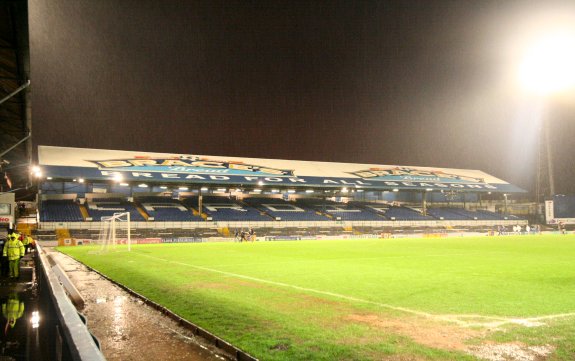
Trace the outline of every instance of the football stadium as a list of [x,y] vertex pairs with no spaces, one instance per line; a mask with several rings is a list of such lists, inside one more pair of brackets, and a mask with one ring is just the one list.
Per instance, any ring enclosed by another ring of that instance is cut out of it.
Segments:
[[[536,130],[531,150],[515,148],[510,157],[532,156],[525,179],[494,168],[477,169],[472,153],[461,155],[464,162],[447,162],[432,151],[402,144],[401,152],[428,153],[430,161],[416,167],[410,162],[369,162],[365,159],[390,159],[381,155],[366,158],[342,145],[340,156],[299,157],[296,148],[278,138],[273,157],[260,157],[255,138],[241,139],[241,148],[224,148],[231,137],[217,129],[218,151],[205,155],[195,133],[207,137],[213,124],[207,120],[184,137],[194,151],[182,152],[174,136],[160,152],[151,143],[159,136],[151,123],[141,122],[154,134],[137,150],[139,135],[129,128],[121,110],[109,111],[97,96],[88,101],[81,89],[51,87],[34,81],[63,64],[38,55],[46,48],[58,48],[57,55],[74,59],[82,47],[71,40],[69,50],[54,44],[69,43],[62,35],[82,23],[89,47],[130,58],[128,48],[110,50],[108,38],[92,35],[107,28],[96,20],[114,18],[114,14],[132,14],[121,21],[141,23],[149,16],[170,18],[192,9],[199,23],[213,17],[230,19],[227,30],[265,40],[259,30],[241,28],[255,19],[245,14],[262,11],[273,20],[288,18],[289,30],[313,18],[313,30],[334,29],[333,23],[316,25],[315,10],[345,19],[357,5],[365,28],[371,4],[377,11],[398,5],[393,2],[339,3],[332,8],[314,0],[307,5],[276,2],[234,3],[146,4],[142,14],[127,4],[56,1],[52,8],[44,0],[13,1],[0,5],[2,68],[0,72],[0,152],[0,236],[2,243],[0,286],[4,331],[0,337],[0,360],[75,361],[126,360],[345,360],[436,361],[465,360],[512,361],[575,360],[575,195],[572,185],[571,147],[554,159],[552,133],[546,120]],[[76,118],[94,117],[86,133],[66,133],[82,126],[45,125],[60,108],[58,99],[73,99],[64,104]],[[110,93],[122,101],[148,96],[149,88],[125,96],[116,89]],[[71,104],[92,102],[89,115],[73,109]],[[97,89],[98,71],[88,71],[83,77]],[[50,28],[51,15],[68,19],[60,27]],[[99,126],[94,120],[100,115],[121,120]],[[55,32],[53,46],[41,41],[49,28]],[[399,7],[392,18],[416,14]],[[432,6],[442,18],[448,16],[439,2]],[[114,60],[100,62],[97,69],[113,68]],[[118,134],[121,141],[116,149],[107,142]],[[488,163],[506,164],[506,153]],[[157,33],[181,34],[175,26]],[[282,132],[290,132],[295,123],[284,122]],[[158,40],[155,46],[166,51],[170,46]],[[233,43],[233,37],[223,36],[217,41]],[[318,154],[326,143],[316,139]],[[231,72],[217,81],[231,82]],[[136,60],[130,66],[150,69]],[[354,133],[352,119],[343,124]],[[161,101],[152,105],[168,112]],[[72,75],[59,74],[73,83]],[[332,134],[323,127],[327,141]],[[46,137],[61,132],[61,138]]]

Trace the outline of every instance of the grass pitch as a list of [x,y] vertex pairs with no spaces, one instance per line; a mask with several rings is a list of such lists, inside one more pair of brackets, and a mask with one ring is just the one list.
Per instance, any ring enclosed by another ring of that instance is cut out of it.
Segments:
[[527,355],[535,355],[532,346],[546,346],[549,360],[575,360],[575,235],[532,236],[476,237],[433,239],[387,239],[238,243],[135,245],[130,253],[121,247],[107,253],[93,254],[93,247],[65,247],[59,249],[246,351],[263,360],[475,360],[485,347],[512,345]]

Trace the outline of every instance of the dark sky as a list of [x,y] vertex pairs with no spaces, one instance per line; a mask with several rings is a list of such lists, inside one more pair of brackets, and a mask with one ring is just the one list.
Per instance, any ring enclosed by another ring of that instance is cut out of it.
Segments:
[[552,135],[558,193],[575,193],[575,151],[575,102],[571,93],[547,103],[544,113],[538,101],[519,92],[513,84],[519,49],[528,31],[539,28],[555,14],[575,14],[572,2],[454,0],[328,1],[50,0],[29,0],[30,24],[33,134],[35,144],[95,148],[217,155],[479,169],[527,189],[533,189],[536,170],[535,160],[538,122],[542,114],[553,119]]

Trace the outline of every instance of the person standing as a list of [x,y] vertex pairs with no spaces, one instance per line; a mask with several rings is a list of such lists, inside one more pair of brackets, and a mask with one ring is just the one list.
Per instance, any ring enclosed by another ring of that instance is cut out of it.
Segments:
[[19,239],[19,235],[12,230],[10,230],[8,234],[7,241],[4,247],[3,252],[3,256],[8,258],[9,278],[19,278],[19,264],[20,258],[24,256],[25,249],[23,244]]
[[25,249],[24,254],[28,253],[29,245],[29,239],[30,239],[27,235],[23,234],[21,234],[19,238],[19,239],[22,243]]
[[6,238],[0,239],[0,276],[4,277],[8,275],[8,262],[7,257],[3,256],[3,250],[7,243],[8,239],[8,235],[7,234]]

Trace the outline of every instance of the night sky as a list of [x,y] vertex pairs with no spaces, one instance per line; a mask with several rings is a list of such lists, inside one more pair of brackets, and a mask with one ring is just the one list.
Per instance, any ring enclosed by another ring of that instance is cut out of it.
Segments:
[[532,191],[536,172],[537,129],[543,116],[551,119],[557,193],[575,193],[575,96],[572,92],[544,102],[520,90],[514,77],[522,44],[536,31],[556,22],[554,16],[575,16],[574,1],[499,1],[462,0],[446,1],[334,1],[44,0],[29,0],[30,23],[32,114],[34,144],[176,153],[479,169]]

